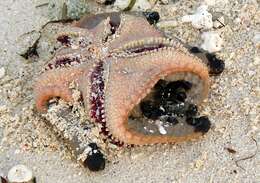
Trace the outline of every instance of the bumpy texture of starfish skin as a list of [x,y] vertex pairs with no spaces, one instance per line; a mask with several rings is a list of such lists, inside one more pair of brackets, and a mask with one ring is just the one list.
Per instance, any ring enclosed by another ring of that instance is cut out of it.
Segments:
[[[69,87],[70,83],[74,82],[78,85],[83,97],[86,112],[91,121],[101,123],[106,131],[116,139],[127,144],[134,144],[139,145],[161,143],[173,143],[192,139],[201,136],[202,132],[194,132],[184,136],[156,135],[151,135],[143,134],[132,129],[128,125],[128,118],[133,108],[139,104],[141,100],[145,98],[159,80],[181,73],[196,75],[202,83],[202,90],[192,101],[198,105],[208,95],[209,81],[208,69],[199,59],[188,53],[184,47],[175,41],[165,38],[162,33],[149,24],[143,17],[116,13],[109,13],[93,16],[85,17],[73,26],[72,32],[63,33],[59,36],[66,36],[70,40],[61,41],[65,48],[57,52],[55,57],[46,64],[45,72],[40,75],[34,87],[36,104],[37,109],[42,112],[46,112],[48,101],[54,97],[59,97],[68,102],[72,102],[72,93]],[[76,42],[70,37],[76,36]],[[84,39],[88,37],[87,41]]]

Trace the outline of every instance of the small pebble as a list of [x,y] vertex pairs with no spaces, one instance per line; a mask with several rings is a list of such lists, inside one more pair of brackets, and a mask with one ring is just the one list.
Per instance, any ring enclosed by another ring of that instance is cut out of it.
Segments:
[[168,102],[165,103],[163,107],[165,108],[166,112],[168,115],[172,115],[173,114],[181,117],[184,116],[185,112],[185,104],[183,103],[176,104],[176,103],[168,101]]
[[255,34],[253,38],[253,41],[256,47],[259,48],[260,48],[260,32],[259,32],[255,33]]
[[8,173],[8,177],[7,175],[8,181],[10,183],[33,183],[34,181],[33,173],[32,172],[29,168],[24,165],[17,165],[13,167],[12,167]]
[[174,81],[176,82],[171,82],[168,84],[162,89],[158,92],[161,92],[161,97],[163,100],[174,101],[177,103],[182,102],[184,102],[187,96],[186,95],[186,91],[190,89],[191,87],[191,83],[184,81]]
[[186,117],[189,117],[187,118],[192,117],[193,117],[197,114],[198,110],[197,106],[194,104],[189,104],[189,105],[186,112]]
[[172,124],[173,125],[177,124],[178,122],[179,121],[175,118],[177,117],[171,116],[167,116],[166,121]]
[[202,38],[204,41],[201,46],[201,48],[211,53],[214,52],[220,51],[222,48],[223,44],[223,40],[217,32],[205,32],[202,34]]
[[152,119],[157,119],[161,116],[162,116],[164,112],[163,110],[159,108],[160,107],[155,105],[150,101],[145,101],[141,102],[140,106],[143,114],[144,114],[145,117]]
[[184,102],[185,101],[187,97],[186,92],[186,90],[182,88],[179,88],[175,90],[176,94],[176,97],[174,97],[178,100],[176,101]]
[[160,134],[164,135],[168,133],[167,132],[164,127],[160,121],[157,121],[156,124],[160,133]]

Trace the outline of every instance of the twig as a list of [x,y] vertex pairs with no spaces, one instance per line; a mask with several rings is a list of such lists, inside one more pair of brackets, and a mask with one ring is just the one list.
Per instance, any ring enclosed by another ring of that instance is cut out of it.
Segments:
[[125,11],[130,11],[132,9],[136,2],[136,0],[131,0],[127,7],[124,9],[122,10]]
[[38,8],[49,5],[49,3],[47,2],[45,3],[41,3],[43,4],[36,5],[36,8]]
[[224,25],[220,20],[217,19],[217,21],[223,26],[220,28],[225,27],[225,23]]
[[235,154],[237,151],[231,148],[227,147],[223,148],[225,149],[230,153]]
[[256,148],[255,152],[251,155],[237,160],[235,162],[236,166],[240,167],[241,169],[245,170],[243,167],[238,164],[241,160],[242,161],[246,160],[251,159],[257,154],[258,148],[258,144],[256,140],[257,139],[255,139],[252,137],[251,137],[254,142],[255,142]]

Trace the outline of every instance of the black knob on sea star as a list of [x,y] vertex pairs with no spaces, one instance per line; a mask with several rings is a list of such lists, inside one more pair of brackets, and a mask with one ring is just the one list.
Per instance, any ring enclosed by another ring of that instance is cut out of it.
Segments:
[[151,12],[144,12],[144,15],[149,23],[151,24],[155,24],[159,21],[160,17],[159,13],[155,11]]
[[105,160],[104,156],[99,149],[99,148],[96,143],[90,143],[89,145],[91,148],[91,150],[88,155],[86,159],[83,164],[85,167],[89,168],[90,171],[97,171],[104,170],[105,166]]

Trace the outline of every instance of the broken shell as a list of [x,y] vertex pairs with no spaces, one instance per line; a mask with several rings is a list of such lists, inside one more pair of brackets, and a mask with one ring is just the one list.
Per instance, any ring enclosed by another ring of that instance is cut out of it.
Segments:
[[7,175],[8,181],[10,183],[34,183],[34,179],[32,171],[27,167],[24,165],[17,165],[13,167],[12,167],[8,173],[8,177]]
[[223,41],[223,40],[217,32],[205,32],[202,34],[202,38],[204,41],[202,45],[201,44],[201,48],[202,48],[207,51],[213,53],[211,52],[216,52],[221,50],[222,49]]
[[197,29],[209,29],[213,27],[212,14],[207,11],[207,6],[205,5],[201,5],[203,6],[198,7],[195,13],[196,14],[191,15],[187,15],[182,17],[182,22],[191,22],[192,26]]

